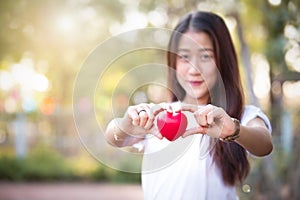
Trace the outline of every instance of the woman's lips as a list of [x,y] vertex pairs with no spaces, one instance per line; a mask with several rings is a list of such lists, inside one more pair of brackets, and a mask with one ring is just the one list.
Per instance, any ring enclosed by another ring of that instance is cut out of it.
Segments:
[[201,85],[204,81],[188,81],[191,86],[196,87]]

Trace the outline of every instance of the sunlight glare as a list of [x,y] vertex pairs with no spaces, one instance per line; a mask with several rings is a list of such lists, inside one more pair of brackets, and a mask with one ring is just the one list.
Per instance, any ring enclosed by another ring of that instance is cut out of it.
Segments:
[[281,4],[281,0],[268,0],[269,3],[274,6],[279,6]]
[[129,31],[135,29],[145,28],[148,24],[148,20],[146,15],[137,11],[134,11],[128,10],[125,15],[125,22],[122,24],[121,24],[117,22],[111,25],[109,28],[110,33],[114,35]]
[[137,11],[130,11],[125,14],[125,19],[126,19],[124,24],[122,25],[123,31],[127,31],[129,30],[141,28],[145,28],[146,27],[148,22],[147,18],[144,14]]
[[284,33],[285,37],[289,38],[290,39],[299,40],[300,38],[300,33],[295,26],[289,24],[285,26],[284,29]]
[[17,103],[15,99],[11,97],[9,97],[5,100],[4,104],[4,108],[6,112],[11,113],[15,112],[17,108]]
[[15,81],[24,88],[30,88],[31,86],[30,81],[34,72],[32,68],[28,66],[24,65],[17,63],[19,64],[13,64],[11,68],[12,75]]
[[282,89],[283,87],[283,92],[284,96],[290,100],[293,100],[297,102],[297,98],[298,100],[300,97],[300,81],[295,82],[285,81],[283,84]]
[[168,20],[168,15],[167,17],[166,12],[162,9],[156,9],[156,10],[149,12],[148,16],[147,16],[149,21],[153,26],[158,27],[162,27],[166,25]]
[[237,24],[236,20],[232,17],[226,17],[225,20],[226,25],[227,25],[229,30],[231,31],[229,32],[233,32]]
[[252,64],[253,62],[255,76],[254,79],[254,91],[255,95],[259,98],[265,98],[269,94],[271,85],[270,86],[270,81],[269,72],[270,68],[269,64],[263,55],[258,54],[254,54],[251,59]]
[[73,19],[71,19],[73,18],[67,15],[65,15],[61,16],[59,19],[58,17],[57,25],[60,31],[61,30],[63,32],[71,32],[74,28],[75,24]]
[[298,72],[300,72],[300,49],[299,45],[295,45],[287,51],[285,55],[285,59],[288,65],[292,67],[292,68]]
[[[47,90],[49,85],[49,82],[46,76],[42,74],[35,72],[35,71],[31,65],[25,65],[24,63],[22,64],[16,63],[18,64],[14,64],[11,66],[12,80],[11,82],[18,84],[21,86],[22,90],[34,90],[39,92],[43,92]],[[1,87],[1,83],[0,81],[0,85]],[[8,84],[9,82],[5,83]],[[7,84],[6,87],[8,87]]]
[[0,89],[5,91],[9,91],[14,85],[14,81],[12,76],[9,72],[5,71],[0,71]]
[[33,78],[31,84],[32,82],[32,89],[37,91],[40,92],[44,92],[48,89],[49,83],[48,79],[42,74],[40,74],[36,73]]

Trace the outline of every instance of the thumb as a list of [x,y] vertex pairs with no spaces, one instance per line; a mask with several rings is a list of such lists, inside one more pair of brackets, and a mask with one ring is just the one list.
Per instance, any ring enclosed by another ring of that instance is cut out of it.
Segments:
[[163,139],[163,137],[156,126],[153,126],[150,130],[150,132],[149,133],[153,135],[159,139]]
[[196,134],[206,134],[206,128],[201,126],[196,127],[192,128],[186,130],[186,131],[182,136],[182,138],[184,138],[191,135]]
[[163,139],[163,135],[162,137],[161,133],[159,133],[158,131],[153,133],[152,134],[159,139]]

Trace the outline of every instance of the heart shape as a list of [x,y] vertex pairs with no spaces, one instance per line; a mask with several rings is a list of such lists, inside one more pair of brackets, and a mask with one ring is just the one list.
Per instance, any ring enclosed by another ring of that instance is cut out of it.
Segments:
[[187,126],[187,118],[184,113],[178,112],[175,113],[164,111],[157,117],[157,126],[159,130],[163,137],[164,137],[170,141],[173,141],[183,135],[186,130]]

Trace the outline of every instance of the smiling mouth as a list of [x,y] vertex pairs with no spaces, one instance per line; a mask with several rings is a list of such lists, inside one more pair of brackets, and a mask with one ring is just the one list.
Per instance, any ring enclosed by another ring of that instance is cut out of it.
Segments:
[[199,86],[205,81],[188,81],[191,86],[196,87],[194,86]]

